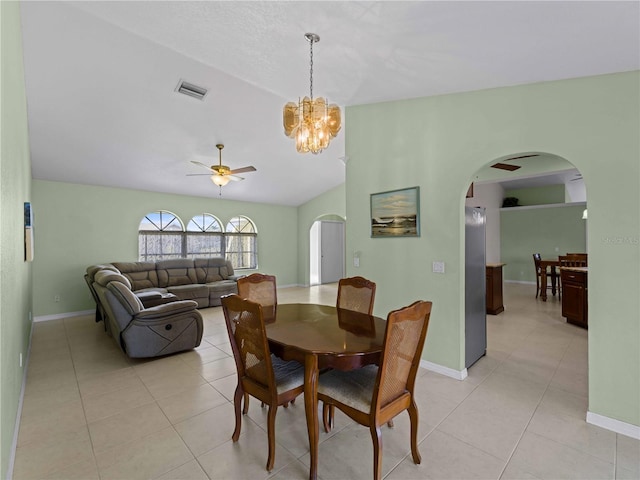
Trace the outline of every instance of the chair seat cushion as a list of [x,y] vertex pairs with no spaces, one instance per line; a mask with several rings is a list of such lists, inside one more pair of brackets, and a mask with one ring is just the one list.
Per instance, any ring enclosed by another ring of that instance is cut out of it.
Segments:
[[359,369],[347,371],[332,370],[321,375],[319,379],[318,392],[334,399],[343,404],[365,413],[369,413],[373,396],[373,392],[379,368],[375,365],[369,365]]
[[280,393],[296,388],[304,384],[304,367],[299,362],[293,361],[285,361],[272,354],[271,358],[277,390]]

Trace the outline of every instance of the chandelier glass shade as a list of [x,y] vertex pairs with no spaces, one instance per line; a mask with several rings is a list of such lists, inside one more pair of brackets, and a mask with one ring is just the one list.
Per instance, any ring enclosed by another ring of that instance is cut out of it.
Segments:
[[283,123],[285,135],[296,140],[296,148],[299,153],[305,153],[309,152],[316,154],[328,147],[332,138],[336,137],[341,127],[341,117],[340,108],[334,104],[329,104],[324,97],[313,98],[313,44],[321,40],[317,34],[307,33],[305,37],[310,44],[310,96],[296,102],[290,102],[285,105],[283,111]]

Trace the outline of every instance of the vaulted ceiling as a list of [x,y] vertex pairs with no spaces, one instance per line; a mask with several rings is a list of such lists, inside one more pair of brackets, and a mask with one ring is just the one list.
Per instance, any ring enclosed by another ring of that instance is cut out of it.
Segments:
[[[309,93],[309,47],[303,33],[316,32],[322,39],[314,48],[314,95],[327,97],[332,102],[345,106],[579,77],[640,69],[640,2],[534,2],[271,2],[192,1],[66,2],[21,2],[25,68],[33,178],[40,179],[297,206],[345,181],[345,125],[328,149],[318,155],[296,153],[293,141],[285,137],[282,127],[282,105]],[[188,176],[204,172],[190,162],[194,160],[210,165],[218,162],[216,143],[224,143],[223,162],[233,168],[254,165],[258,171],[244,174],[245,181],[231,183],[219,191],[206,176]],[[209,89],[204,101],[188,97],[174,91],[181,79]]]

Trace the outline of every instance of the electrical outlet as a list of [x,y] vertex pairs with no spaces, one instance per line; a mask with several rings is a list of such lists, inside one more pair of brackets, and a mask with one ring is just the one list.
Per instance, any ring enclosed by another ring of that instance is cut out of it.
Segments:
[[359,267],[360,265],[360,261],[359,257],[354,257],[353,260],[353,266],[355,267]]
[[54,296],[54,302],[60,302],[61,298],[59,294],[58,294]]

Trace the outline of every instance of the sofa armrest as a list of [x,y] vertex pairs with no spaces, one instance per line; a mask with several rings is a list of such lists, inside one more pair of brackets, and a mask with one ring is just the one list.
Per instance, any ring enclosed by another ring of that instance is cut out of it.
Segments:
[[227,277],[228,281],[229,280],[237,281],[237,280],[246,276],[247,276],[246,274],[243,274],[239,275],[232,275]]
[[196,310],[198,303],[191,300],[184,300],[182,301],[177,301],[159,305],[143,310],[135,316],[135,319],[155,319],[167,317],[173,315]]
[[158,291],[141,291],[139,292],[134,292],[135,295],[144,303],[148,300],[161,299],[162,297],[162,293]]

